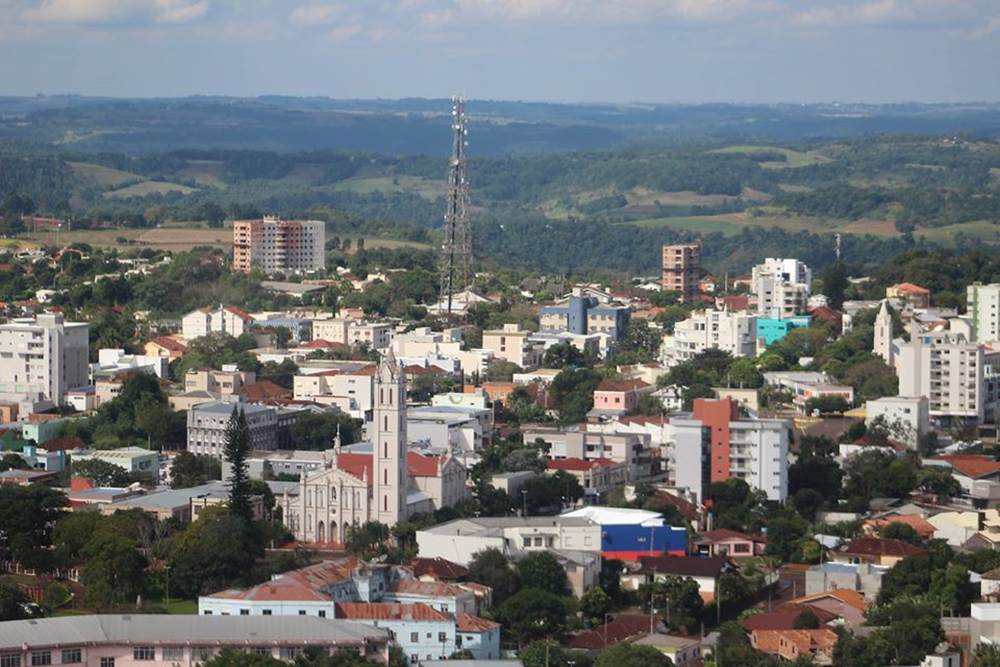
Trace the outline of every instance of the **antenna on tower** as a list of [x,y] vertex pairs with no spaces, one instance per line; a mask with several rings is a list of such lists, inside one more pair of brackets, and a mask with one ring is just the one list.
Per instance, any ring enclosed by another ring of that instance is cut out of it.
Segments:
[[835,244],[836,259],[838,263],[841,261],[842,245],[842,237],[840,232],[835,234]]
[[447,204],[444,220],[441,271],[441,297],[446,300],[448,318],[452,316],[453,302],[457,293],[469,287],[472,261],[472,232],[469,214],[469,191],[466,159],[467,135],[464,97],[454,97],[452,112],[453,148],[449,166]]

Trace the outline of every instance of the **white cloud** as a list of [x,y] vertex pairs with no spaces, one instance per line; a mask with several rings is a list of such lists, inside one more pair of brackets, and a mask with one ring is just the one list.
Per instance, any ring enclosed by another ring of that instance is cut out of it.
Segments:
[[310,26],[329,22],[343,14],[344,8],[342,5],[330,3],[325,3],[321,4],[309,4],[297,7],[293,9],[289,16],[289,20],[294,24],[300,26]]
[[209,9],[208,0],[42,0],[23,11],[20,17],[28,22],[70,24],[103,24],[152,22],[157,23],[179,23],[188,22],[203,16]]
[[356,24],[340,25],[327,32],[327,37],[336,42],[344,42],[361,33],[362,29],[360,25]]

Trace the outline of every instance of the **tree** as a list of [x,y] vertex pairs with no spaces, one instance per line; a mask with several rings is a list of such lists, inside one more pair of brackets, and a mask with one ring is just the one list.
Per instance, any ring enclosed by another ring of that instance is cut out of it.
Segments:
[[566,594],[569,588],[568,580],[565,570],[552,553],[544,551],[530,553],[517,562],[516,569],[522,587],[539,589],[561,596]]
[[204,455],[196,455],[186,451],[181,451],[175,457],[170,469],[171,483],[171,488],[178,489],[189,488],[203,484],[209,481],[221,479],[221,464],[215,457]]
[[575,346],[569,342],[562,342],[551,346],[545,352],[542,363],[545,368],[560,369],[584,365],[585,361],[583,353]]
[[496,359],[490,362],[483,375],[485,380],[489,382],[511,382],[514,374],[522,372],[521,367],[511,362],[501,359]]
[[796,553],[802,538],[806,536],[809,530],[809,526],[802,518],[789,513],[776,516],[767,523],[767,531],[768,543],[766,549],[767,555],[779,558],[782,562],[790,561]]
[[658,330],[651,327],[648,321],[643,319],[634,319],[628,323],[623,337],[615,353],[615,361],[620,364],[630,364],[645,363],[653,361],[658,353],[662,337],[662,333]]
[[[773,658],[769,655],[753,648],[743,627],[736,622],[725,622],[719,628],[719,639],[716,644],[715,653],[715,665],[747,667],[773,667],[774,663]],[[851,663],[836,663],[846,665]]]
[[923,466],[917,473],[917,484],[920,489],[928,493],[946,497],[958,496],[961,492],[961,487],[948,468],[941,466]]
[[516,593],[520,588],[520,580],[516,571],[512,569],[509,561],[499,549],[489,548],[474,554],[468,566],[470,580],[492,588],[494,604],[498,605]]
[[227,588],[250,573],[257,557],[263,553],[262,545],[245,519],[235,515],[223,508],[208,508],[200,512],[198,520],[192,523],[173,540],[168,557],[171,573],[171,584],[181,595],[194,596]]
[[566,607],[561,597],[546,591],[535,589],[524,589],[504,601],[495,611],[494,617],[522,646],[536,639],[548,637],[560,638],[566,628]]
[[807,414],[812,414],[816,413],[823,414],[841,414],[850,409],[850,405],[844,396],[837,395],[824,395],[808,399],[805,403],[805,410]]
[[746,357],[740,357],[734,360],[729,368],[727,378],[728,376],[729,386],[745,388],[760,388],[764,382],[763,374],[762,374],[753,360]]
[[89,479],[96,487],[126,487],[134,481],[133,475],[120,466],[97,458],[87,460],[71,461],[71,469],[74,476]]
[[95,538],[89,541],[82,554],[86,560],[81,580],[86,587],[86,599],[88,604],[94,607],[103,608],[132,601],[143,589],[147,561],[137,550],[134,544],[123,536],[112,534],[99,534]]
[[688,577],[669,576],[662,580],[640,586],[636,597],[647,604],[651,602],[671,630],[683,630],[692,632],[699,627],[704,608],[704,602],[700,594],[698,583]]
[[53,526],[63,514],[67,501],[65,494],[57,490],[41,485],[34,484],[27,486],[0,485],[0,550],[4,557],[13,559],[28,567],[35,567],[44,571],[50,567],[52,555],[50,550]]
[[993,644],[980,643],[973,653],[972,658],[970,663],[970,667],[1000,667],[1000,647]]
[[8,621],[25,619],[30,617],[29,608],[30,599],[16,584],[4,582],[0,582],[0,621]]
[[585,593],[581,598],[580,603],[580,608],[584,615],[591,620],[592,623],[597,623],[604,619],[605,615],[612,609],[612,600],[602,588],[593,588]]
[[224,456],[230,466],[229,495],[229,508],[234,515],[242,518],[248,523],[253,520],[253,510],[250,499],[247,460],[250,450],[250,441],[249,430],[244,410],[238,406],[234,406],[225,433]]
[[920,545],[924,542],[913,527],[907,524],[897,521],[890,523],[880,530],[880,537],[887,539],[894,539],[906,542],[915,545]]
[[290,429],[291,437],[296,449],[319,451],[331,448],[339,431],[341,443],[346,444],[357,442],[360,438],[360,421],[352,418],[345,414],[329,412],[315,413],[307,411],[295,420]]
[[387,543],[390,537],[390,527],[377,521],[368,521],[359,526],[349,526],[345,538],[345,547],[348,552],[365,560],[369,560],[387,551]]
[[821,277],[823,294],[827,297],[827,303],[831,308],[839,310],[842,306],[849,283],[847,271],[843,262],[839,260],[828,267]]
[[601,651],[594,667],[673,667],[674,664],[672,660],[654,647],[637,645],[625,642],[621,642]]
[[806,608],[793,619],[793,629],[817,629],[820,627],[820,623],[819,619],[814,612],[810,608]]
[[559,412],[560,420],[564,423],[574,423],[584,420],[588,411],[593,407],[593,392],[602,380],[601,375],[591,368],[566,368],[556,375],[551,385],[551,395]]

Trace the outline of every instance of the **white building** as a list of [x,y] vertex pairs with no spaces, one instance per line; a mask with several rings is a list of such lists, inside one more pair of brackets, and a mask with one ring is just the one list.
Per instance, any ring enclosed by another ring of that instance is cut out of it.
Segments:
[[296,375],[293,380],[293,395],[295,400],[301,400],[336,406],[344,413],[358,419],[364,419],[370,414],[374,404],[374,366],[350,363],[329,368],[323,367],[310,368],[305,366],[300,367],[300,375]]
[[93,460],[98,460],[115,465],[130,473],[145,473],[151,475],[153,482],[159,481],[160,457],[157,451],[136,447],[126,447],[112,450],[86,450],[72,453],[72,461],[76,463]]
[[927,397],[921,396],[914,397],[896,396],[867,401],[865,408],[865,423],[869,426],[878,421],[884,424],[889,430],[892,438],[907,445],[911,449],[917,449],[919,437],[928,433],[930,429],[929,402]]
[[330,318],[331,319],[314,320],[312,324],[312,335],[314,340],[323,340],[333,343],[339,343],[354,347],[359,346],[366,346],[371,349],[381,351],[389,348],[392,342],[394,331],[392,323],[383,322],[367,322],[350,319]]
[[56,404],[64,404],[67,391],[88,385],[89,327],[88,323],[66,322],[61,314],[41,314],[33,318],[16,319],[0,326],[0,401],[46,400]]
[[921,333],[900,344],[896,367],[899,378],[899,396],[922,396],[928,398],[930,418],[938,420],[982,421],[994,414],[1000,390],[1000,352],[969,342],[963,335],[945,331]]
[[689,360],[709,348],[717,348],[738,357],[743,356],[754,356],[756,352],[756,324],[757,316],[744,312],[703,310],[693,312],[689,318],[676,324],[673,335],[665,337],[661,345],[660,358],[664,365],[671,366]]
[[124,371],[140,370],[151,373],[160,379],[166,379],[169,375],[167,358],[159,356],[137,355],[126,354],[124,349],[103,348],[98,351],[98,362],[91,365],[92,378],[95,373],[113,373]]
[[987,342],[1000,340],[1000,283],[982,284],[977,282],[967,287],[967,312],[972,324],[972,340],[976,342]]
[[891,315],[888,309],[887,301],[882,301],[880,308],[874,323],[874,332],[873,353],[879,356],[891,367],[894,365],[895,356],[893,334],[893,324]]
[[767,258],[765,262],[754,267],[751,276],[751,292],[756,297],[757,311],[760,315],[773,318],[785,318],[805,312],[811,291],[812,273],[808,266],[796,259]]
[[248,313],[234,306],[221,306],[217,308],[204,308],[193,311],[182,318],[182,336],[188,341],[214,333],[223,333],[238,337],[249,332],[254,320]]

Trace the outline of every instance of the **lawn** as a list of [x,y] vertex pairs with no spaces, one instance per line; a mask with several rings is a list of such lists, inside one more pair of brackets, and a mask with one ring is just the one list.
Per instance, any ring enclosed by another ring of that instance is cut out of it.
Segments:
[[831,159],[813,151],[805,152],[779,147],[763,145],[734,145],[710,151],[714,153],[733,154],[748,154],[768,152],[784,154],[786,161],[765,161],[760,163],[761,167],[773,169],[793,168],[823,163],[831,161]]
[[145,181],[136,184],[108,192],[104,194],[105,197],[116,198],[142,197],[154,194],[164,194],[172,192],[179,192],[183,194],[190,194],[196,190],[190,187],[178,184],[161,181]]
[[720,232],[728,236],[738,234],[742,225],[723,220],[713,216],[682,216],[676,217],[653,218],[635,221],[630,224],[648,228],[663,228],[680,229],[706,233],[715,232]]
[[989,242],[1000,242],[1000,225],[987,221],[975,221],[973,222],[961,223],[941,227],[925,228],[918,229],[914,232],[915,236],[936,242],[949,243],[953,241],[956,234],[960,233],[966,236],[977,240]]
[[109,189],[117,188],[127,183],[147,180],[143,176],[120,170],[96,164],[81,162],[68,162],[69,166],[79,175],[93,180],[103,187]]

